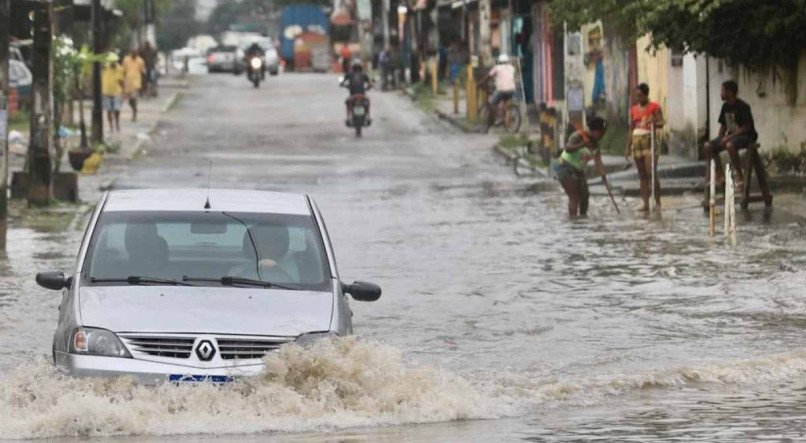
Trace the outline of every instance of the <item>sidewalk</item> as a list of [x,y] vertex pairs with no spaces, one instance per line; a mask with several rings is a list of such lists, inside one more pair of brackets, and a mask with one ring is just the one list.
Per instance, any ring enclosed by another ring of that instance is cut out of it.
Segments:
[[[182,91],[189,87],[189,80],[173,79],[165,79],[160,85],[159,95],[156,99],[138,99],[138,122],[132,122],[130,107],[125,102],[121,115],[121,133],[111,133],[107,125],[106,115],[104,111],[104,142],[117,148],[103,154],[103,158],[97,173],[89,175],[78,174],[78,198],[85,201],[93,201],[97,199],[99,191],[108,188],[117,175],[115,169],[124,166],[143,153],[163,114],[169,110],[181,97]],[[65,172],[72,171],[67,152],[80,146],[80,131],[78,127],[78,105],[74,107],[75,128],[70,130],[71,134],[62,140],[64,151],[60,165],[60,171]],[[24,169],[29,134],[25,133],[22,142],[10,150],[9,163],[10,173]],[[90,137],[92,105],[91,100],[85,100],[84,105],[84,115],[88,139]]]

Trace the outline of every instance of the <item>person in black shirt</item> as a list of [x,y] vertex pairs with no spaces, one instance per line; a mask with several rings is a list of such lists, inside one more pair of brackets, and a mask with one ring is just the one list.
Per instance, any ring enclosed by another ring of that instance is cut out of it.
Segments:
[[[721,97],[724,102],[719,115],[720,130],[718,137],[706,143],[704,147],[705,160],[709,162],[723,150],[728,151],[732,168],[736,175],[735,190],[738,193],[742,192],[744,184],[744,177],[739,154],[739,150],[744,149],[756,142],[758,135],[755,129],[751,108],[747,103],[737,97],[738,89],[737,83],[731,79],[722,83]],[[724,180],[723,171],[717,171],[717,177],[720,182]],[[710,179],[709,174],[710,166],[706,171],[706,184]]]
[[364,100],[366,111],[366,119],[368,124],[371,123],[369,101],[365,96],[367,90],[372,87],[372,83],[368,75],[363,72],[363,65],[359,59],[352,62],[352,69],[344,78],[341,83],[341,86],[346,86],[349,91],[349,95],[345,103],[347,108],[347,122],[351,121],[352,113],[352,107],[355,99],[360,98]]

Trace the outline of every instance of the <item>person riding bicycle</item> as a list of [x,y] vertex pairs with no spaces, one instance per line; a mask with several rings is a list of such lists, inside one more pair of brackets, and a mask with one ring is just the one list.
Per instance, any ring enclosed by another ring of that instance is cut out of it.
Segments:
[[341,86],[347,86],[349,91],[349,95],[346,101],[347,122],[348,126],[352,118],[352,112],[355,96],[359,96],[364,97],[364,101],[366,110],[366,119],[367,125],[371,124],[369,100],[365,98],[366,91],[373,86],[372,82],[368,75],[363,70],[363,63],[357,59],[352,61],[351,66],[351,71],[347,73],[341,83]]
[[516,90],[515,77],[515,68],[510,62],[508,55],[502,53],[497,60],[498,64],[491,69],[481,80],[479,84],[483,84],[492,78],[495,83],[495,91],[488,102],[494,107],[499,110],[497,118],[502,119],[502,109],[498,106],[503,102],[513,99]]

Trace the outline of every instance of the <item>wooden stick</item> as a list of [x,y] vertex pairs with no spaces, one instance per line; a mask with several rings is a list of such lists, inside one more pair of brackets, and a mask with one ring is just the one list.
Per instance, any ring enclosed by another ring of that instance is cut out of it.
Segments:
[[715,164],[715,160],[712,159],[710,163],[710,186],[709,209],[709,236],[715,236],[716,222],[716,207],[715,190],[716,178],[715,174],[716,170]]

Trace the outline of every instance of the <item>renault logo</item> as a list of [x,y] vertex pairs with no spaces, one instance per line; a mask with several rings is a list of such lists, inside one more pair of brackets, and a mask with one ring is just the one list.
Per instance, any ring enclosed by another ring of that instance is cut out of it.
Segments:
[[210,361],[214,356],[216,351],[211,341],[207,340],[201,340],[196,348],[195,352],[198,358],[203,361]]

